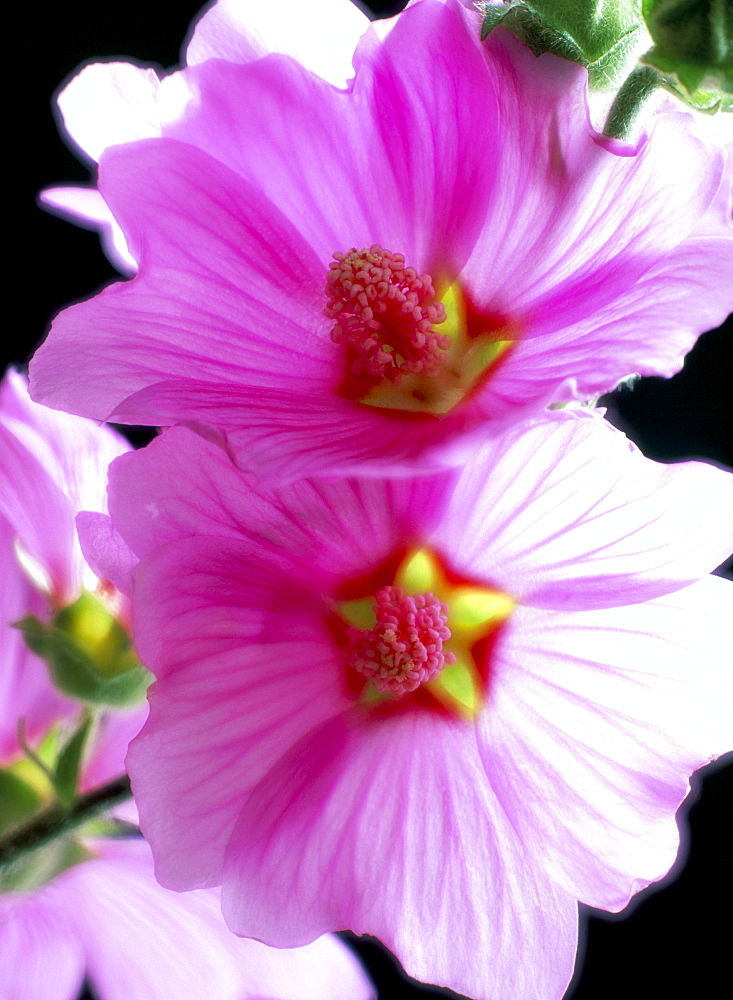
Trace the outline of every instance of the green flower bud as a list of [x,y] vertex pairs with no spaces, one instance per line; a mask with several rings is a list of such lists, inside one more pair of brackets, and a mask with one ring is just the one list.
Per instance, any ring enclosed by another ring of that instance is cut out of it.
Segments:
[[697,109],[713,111],[728,108],[733,104],[733,3],[729,0],[642,0],[642,12],[655,46],[643,56],[643,61],[664,73],[668,88]]

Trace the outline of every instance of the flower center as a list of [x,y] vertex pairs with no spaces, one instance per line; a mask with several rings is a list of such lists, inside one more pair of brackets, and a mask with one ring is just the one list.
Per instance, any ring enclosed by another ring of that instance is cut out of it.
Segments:
[[[439,299],[431,276],[406,266],[404,256],[374,244],[370,248],[334,254],[327,273],[325,315],[334,322],[330,338],[344,349],[346,367],[339,391],[344,397],[381,409],[394,409],[441,416],[452,410],[468,395],[481,386],[506,356],[522,332],[515,318],[477,308],[459,282],[444,285]],[[442,323],[441,333],[433,328]]]
[[390,558],[369,581],[362,579],[347,584],[348,599],[336,601],[335,609],[345,629],[336,633],[343,644],[351,691],[362,703],[371,706],[393,703],[415,696],[423,707],[435,701],[442,709],[473,720],[482,707],[488,683],[490,649],[496,632],[514,611],[515,602],[504,592],[485,585],[477,585],[445,570],[439,557],[427,548],[404,553],[396,564]]
[[376,604],[373,609],[377,620],[376,624],[370,631],[350,627],[347,631],[350,661],[353,667],[369,679],[377,692],[407,693],[415,690],[423,683],[437,678],[445,664],[455,663],[455,656],[450,652],[443,652],[443,643],[452,635],[447,625],[448,607],[430,592],[406,596],[401,587],[391,585],[383,588],[376,594]]
[[406,375],[435,376],[440,370],[450,343],[450,337],[434,332],[433,325],[443,323],[447,316],[443,304],[437,300],[430,274],[418,275],[415,269],[406,266],[404,255],[391,253],[375,243],[368,249],[352,249],[347,253],[335,253],[327,274],[325,315],[336,322],[330,333],[334,342],[343,344],[348,353],[351,371],[358,376],[371,376],[398,385]]

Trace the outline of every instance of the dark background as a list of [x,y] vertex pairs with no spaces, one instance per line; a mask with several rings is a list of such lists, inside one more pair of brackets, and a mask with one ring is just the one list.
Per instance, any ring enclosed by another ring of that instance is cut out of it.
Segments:
[[[72,0],[66,4],[44,1],[27,9],[23,33],[9,36],[6,56],[14,60],[4,108],[12,117],[6,128],[10,143],[6,155],[20,189],[6,188],[12,236],[6,241],[11,260],[3,341],[4,362],[24,362],[45,333],[50,316],[67,302],[84,297],[116,275],[100,251],[97,237],[36,209],[37,190],[61,182],[86,182],[87,171],[59,139],[50,107],[53,92],[83,61],[134,56],[137,60],[170,67],[178,60],[180,43],[200,5],[197,0],[129,0],[115,4],[89,0]],[[733,888],[733,757],[727,756],[727,767],[713,764],[695,784],[694,802],[681,822],[683,847],[675,872],[681,873],[667,887],[643,894],[625,919],[589,918],[584,959],[566,1000],[642,1000],[663,995],[668,1000],[713,1000],[729,995]],[[733,466],[733,323],[703,336],[688,358],[683,371],[672,380],[648,379],[606,400],[613,418],[651,458],[667,461],[698,457]],[[379,999],[457,995],[407,982],[393,959],[377,944],[364,938],[355,942],[380,988]],[[399,9],[400,4],[380,5],[383,13]],[[496,997],[491,1000],[532,1000],[536,998]]]

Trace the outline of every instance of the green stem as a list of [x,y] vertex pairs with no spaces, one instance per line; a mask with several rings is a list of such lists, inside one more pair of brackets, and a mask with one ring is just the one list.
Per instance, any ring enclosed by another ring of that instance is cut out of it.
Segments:
[[115,780],[78,798],[68,810],[57,804],[53,804],[23,826],[16,829],[0,840],[0,868],[14,863],[22,856],[35,850],[71,831],[103,812],[128,799],[132,796],[128,775],[123,775]]
[[627,77],[613,101],[604,129],[604,135],[625,141],[631,137],[640,114],[649,98],[662,83],[663,79],[659,72],[651,66],[639,65]]

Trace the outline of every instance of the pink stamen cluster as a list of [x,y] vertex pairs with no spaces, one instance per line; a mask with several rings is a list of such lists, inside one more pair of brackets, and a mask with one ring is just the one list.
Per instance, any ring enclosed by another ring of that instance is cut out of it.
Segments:
[[357,671],[368,678],[378,692],[408,693],[417,689],[422,683],[437,678],[446,663],[455,663],[454,653],[442,651],[443,643],[452,636],[446,624],[448,612],[447,605],[429,592],[407,597],[399,586],[386,586],[377,593],[375,610],[377,623],[372,630],[348,629],[350,663]]
[[382,377],[397,385],[405,374],[435,375],[439,371],[450,343],[450,337],[434,332],[433,325],[441,323],[447,318],[443,304],[435,301],[435,291],[430,274],[418,275],[414,268],[406,267],[404,256],[392,253],[375,244],[368,249],[352,249],[347,253],[334,253],[327,276],[326,292],[327,296],[326,316],[337,321],[330,334],[334,342],[348,344],[357,355],[351,366],[355,374]]

